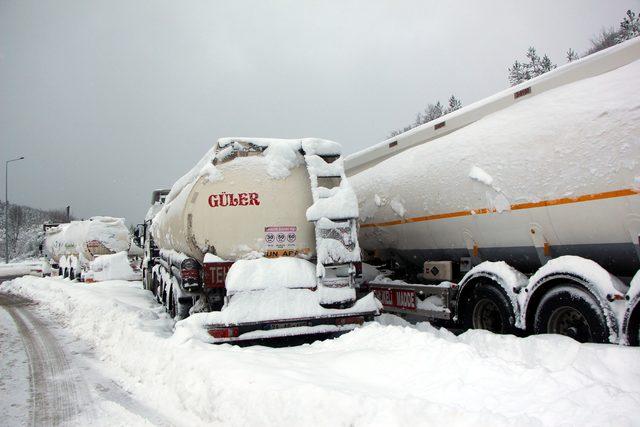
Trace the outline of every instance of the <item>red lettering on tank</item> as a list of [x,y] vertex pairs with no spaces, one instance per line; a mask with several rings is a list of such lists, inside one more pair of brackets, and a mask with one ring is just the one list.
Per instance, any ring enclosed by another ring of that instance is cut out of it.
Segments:
[[228,194],[225,192],[223,192],[223,193],[219,195],[220,199],[220,206],[224,207],[229,206],[228,198]]
[[219,194],[211,194],[208,198],[208,205],[213,208],[219,207],[238,206],[260,206],[259,193],[229,193],[223,192]]

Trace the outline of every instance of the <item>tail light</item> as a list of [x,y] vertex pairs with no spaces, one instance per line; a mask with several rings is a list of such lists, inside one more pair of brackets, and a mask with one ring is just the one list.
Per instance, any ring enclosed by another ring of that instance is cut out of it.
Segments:
[[238,328],[236,327],[229,327],[225,328],[219,328],[209,329],[208,332],[213,338],[230,338],[237,337],[238,335]]
[[362,316],[352,316],[350,317],[345,317],[336,319],[336,324],[339,325],[344,325],[353,324],[362,325],[364,322],[364,317]]
[[196,283],[200,281],[200,268],[199,264],[195,259],[191,258],[186,258],[181,264],[180,274],[183,282]]

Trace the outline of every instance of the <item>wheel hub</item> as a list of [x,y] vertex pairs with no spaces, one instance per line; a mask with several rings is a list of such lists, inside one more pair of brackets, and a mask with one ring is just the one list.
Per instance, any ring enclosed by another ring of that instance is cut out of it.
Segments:
[[581,312],[572,307],[564,306],[555,310],[550,317],[547,327],[547,332],[557,334],[568,336],[580,342],[588,342],[592,341],[592,334],[588,322]]
[[477,302],[474,308],[472,316],[472,325],[474,329],[482,329],[497,333],[503,333],[503,323],[501,314],[495,302],[487,298],[483,298]]

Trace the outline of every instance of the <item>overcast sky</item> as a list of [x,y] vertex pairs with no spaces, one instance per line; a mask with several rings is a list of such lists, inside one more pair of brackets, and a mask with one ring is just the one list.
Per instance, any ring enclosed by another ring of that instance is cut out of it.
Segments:
[[108,215],[125,217],[132,224],[142,221],[153,189],[167,187],[195,164],[220,136],[300,137],[313,136],[339,141],[347,154],[383,140],[391,130],[408,124],[429,103],[456,94],[466,105],[507,87],[507,68],[532,45],[561,65],[568,47],[582,53],[589,47],[589,41],[602,27],[617,26],[628,8],[640,10],[640,0],[422,1],[160,1],[14,1],[0,0],[0,144],[2,161],[22,155],[27,159],[10,165],[9,201],[42,208],[60,208],[70,204],[76,216]]

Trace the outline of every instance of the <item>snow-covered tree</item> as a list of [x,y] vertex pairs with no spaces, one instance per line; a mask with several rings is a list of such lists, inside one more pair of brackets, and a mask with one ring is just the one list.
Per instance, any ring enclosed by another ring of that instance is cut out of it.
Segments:
[[517,59],[514,63],[508,70],[508,78],[511,86],[513,86],[543,74],[557,67],[552,63],[550,59],[546,54],[541,58],[534,47],[530,47],[527,51],[526,56],[529,61],[528,63],[520,63]]
[[398,135],[418,126],[429,122],[458,109],[462,107],[462,102],[452,94],[448,101],[448,106],[445,108],[439,100],[434,104],[432,103],[428,104],[423,113],[418,112],[412,124],[404,127],[403,129],[394,130],[390,132],[388,138],[392,138]]
[[549,57],[545,54],[540,62],[541,65],[540,70],[540,75],[552,70],[552,69],[556,68],[556,65],[552,63]]
[[617,34],[616,41],[618,43],[640,36],[640,14],[636,15],[632,10],[628,10],[625,17],[620,24],[620,28]]
[[527,80],[525,76],[526,71],[524,66],[517,59],[508,71],[508,77],[510,85],[514,86],[523,82]]
[[447,114],[451,112],[455,111],[461,108],[463,103],[452,94],[448,101],[448,106],[445,113]]
[[577,53],[571,48],[567,51],[566,56],[567,62],[571,62],[575,60],[579,59],[579,57]]
[[424,119],[424,123],[426,123],[436,119],[443,115],[443,107],[439,100],[436,104],[429,104],[426,108],[423,115]]

